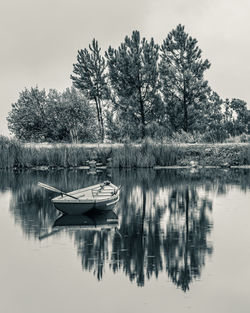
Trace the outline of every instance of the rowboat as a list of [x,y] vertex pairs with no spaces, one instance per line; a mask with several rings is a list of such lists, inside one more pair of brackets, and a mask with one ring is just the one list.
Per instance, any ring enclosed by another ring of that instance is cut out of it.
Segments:
[[75,215],[80,215],[85,213],[91,210],[112,210],[116,204],[119,200],[119,194],[120,188],[108,181],[87,187],[66,193],[53,187],[47,185],[42,183],[37,183],[42,187],[61,194],[51,200],[56,208],[64,214]]

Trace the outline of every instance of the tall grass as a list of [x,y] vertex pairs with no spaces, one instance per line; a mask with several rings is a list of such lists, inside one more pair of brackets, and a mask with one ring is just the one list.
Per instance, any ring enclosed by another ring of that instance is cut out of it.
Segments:
[[13,140],[11,140],[3,136],[0,136],[0,168],[10,168],[15,167],[17,166],[19,157],[21,152],[21,148],[17,141]]
[[153,167],[157,165],[165,166],[172,165],[176,165],[179,153],[179,146],[171,144],[167,145],[160,144],[156,144],[145,141],[140,145],[124,144],[124,146],[115,148],[112,149],[112,163],[113,167],[128,168],[134,168],[141,167],[148,168]]
[[190,165],[190,161],[196,161],[198,165],[222,165],[226,163],[229,165],[250,165],[250,143],[240,144],[172,144],[155,143],[147,140],[140,144],[108,145],[84,146],[86,145],[57,145],[50,147],[35,145],[26,145],[10,139],[0,136],[0,169],[11,168],[30,168],[43,166],[52,167],[77,167],[87,165],[87,161],[93,159],[106,165],[109,159],[112,159],[111,166],[119,168],[151,168],[155,166],[167,166]]
[[19,160],[19,167],[35,167],[39,166],[60,167],[75,167],[79,166],[86,165],[86,161],[91,158],[91,151],[77,147],[65,147],[43,148],[28,148],[22,147],[22,152],[21,157]]

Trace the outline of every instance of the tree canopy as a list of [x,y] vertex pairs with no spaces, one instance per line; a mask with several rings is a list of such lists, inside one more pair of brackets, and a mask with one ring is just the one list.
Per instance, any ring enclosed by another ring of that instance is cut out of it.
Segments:
[[149,123],[157,119],[159,115],[160,105],[159,85],[158,76],[158,53],[159,47],[152,38],[149,42],[144,38],[141,39],[139,31],[134,31],[131,37],[126,36],[124,42],[116,50],[110,46],[106,54],[109,71],[109,76],[112,92],[112,100],[119,117],[125,123],[120,127],[127,127],[127,123],[134,125],[134,129],[138,137],[138,129],[140,130],[139,137],[144,138],[146,134],[146,128]]
[[89,103],[83,95],[73,88],[68,88],[61,93],[52,88],[46,95],[45,90],[40,90],[36,87],[29,90],[26,89],[20,93],[19,99],[12,106],[12,110],[9,114],[8,119],[9,128],[14,135],[19,139],[29,141],[78,141],[91,142],[99,140],[96,130],[97,128],[94,109]]
[[73,73],[76,75],[71,75],[71,79],[73,80],[73,85],[78,89],[82,91],[89,100],[93,100],[95,102],[100,136],[102,142],[104,139],[104,133],[103,110],[103,100],[107,99],[108,95],[108,90],[106,82],[106,76],[105,71],[106,67],[106,63],[105,59],[101,55],[100,49],[97,40],[93,39],[92,44],[93,45],[89,45],[89,50],[87,49],[79,50],[77,56],[77,63],[73,65]]
[[46,93],[44,89],[40,91],[37,87],[29,89],[25,88],[21,93],[20,91],[19,97],[16,103],[12,104],[12,109],[7,118],[9,130],[19,139],[28,140],[34,140],[37,138],[43,138],[45,134],[46,128],[46,123],[44,118],[46,110]]
[[149,40],[141,36],[140,31],[133,31],[131,36],[126,36],[121,44],[116,48],[110,46],[102,55],[98,42],[95,38],[87,48],[80,49],[77,54],[77,61],[73,66],[73,73],[71,77],[74,87],[61,93],[53,89],[46,94],[45,90],[40,90],[36,87],[29,89],[25,88],[20,94],[17,102],[12,105],[12,109],[8,117],[9,130],[18,138],[25,140],[76,141],[102,141],[107,140],[116,141],[139,140],[148,137],[159,140],[181,136],[195,136],[201,140],[211,142],[224,141],[227,137],[250,133],[250,117],[246,102],[240,99],[223,99],[210,87],[208,82],[205,78],[205,73],[210,67],[210,62],[202,57],[202,52],[198,45],[198,41],[187,33],[184,26],[180,24],[169,32],[161,45],[155,43],[153,37]]
[[206,58],[204,61],[200,58],[202,53],[197,44],[197,40],[188,35],[184,30],[184,26],[179,25],[171,31],[163,42],[161,49],[160,75],[162,84],[162,92],[167,108],[167,113],[169,115],[171,126],[176,130],[182,129],[187,132],[187,131],[192,130],[192,124],[195,118],[196,112],[200,110],[207,99],[207,95],[209,91],[208,83],[204,78],[204,72],[210,67],[210,63]]

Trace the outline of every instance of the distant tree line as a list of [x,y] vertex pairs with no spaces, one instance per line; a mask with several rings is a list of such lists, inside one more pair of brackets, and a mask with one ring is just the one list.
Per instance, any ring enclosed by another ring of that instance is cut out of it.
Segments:
[[118,48],[109,47],[103,56],[96,38],[87,48],[78,51],[77,61],[73,66],[73,73],[71,77],[74,87],[61,93],[51,89],[47,95],[44,90],[40,91],[37,87],[22,91],[17,102],[12,105],[12,110],[8,117],[9,128],[18,138],[26,140],[63,141],[103,141],[107,139],[113,141],[138,140],[148,137],[159,140],[172,136],[177,133],[183,133],[200,134],[205,141],[223,141],[228,137],[250,132],[250,113],[247,109],[246,102],[240,99],[222,100],[218,94],[212,90],[204,76],[205,71],[211,66],[207,59],[203,60],[201,50],[197,44],[197,40],[188,35],[181,24],[171,31],[161,45],[156,44],[153,39],[149,41],[141,37],[139,31],[134,31],[130,37],[126,36]]

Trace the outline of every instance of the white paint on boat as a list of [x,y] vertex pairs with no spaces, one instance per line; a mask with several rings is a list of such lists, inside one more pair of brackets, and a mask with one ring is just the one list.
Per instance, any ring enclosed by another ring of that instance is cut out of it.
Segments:
[[64,194],[59,196],[55,197],[52,201],[57,209],[64,213],[69,214],[76,215],[83,214],[87,212],[92,209],[101,210],[111,210],[116,204],[119,200],[119,188],[111,183],[102,183],[77,190],[67,193],[72,196],[79,199],[74,199]]

